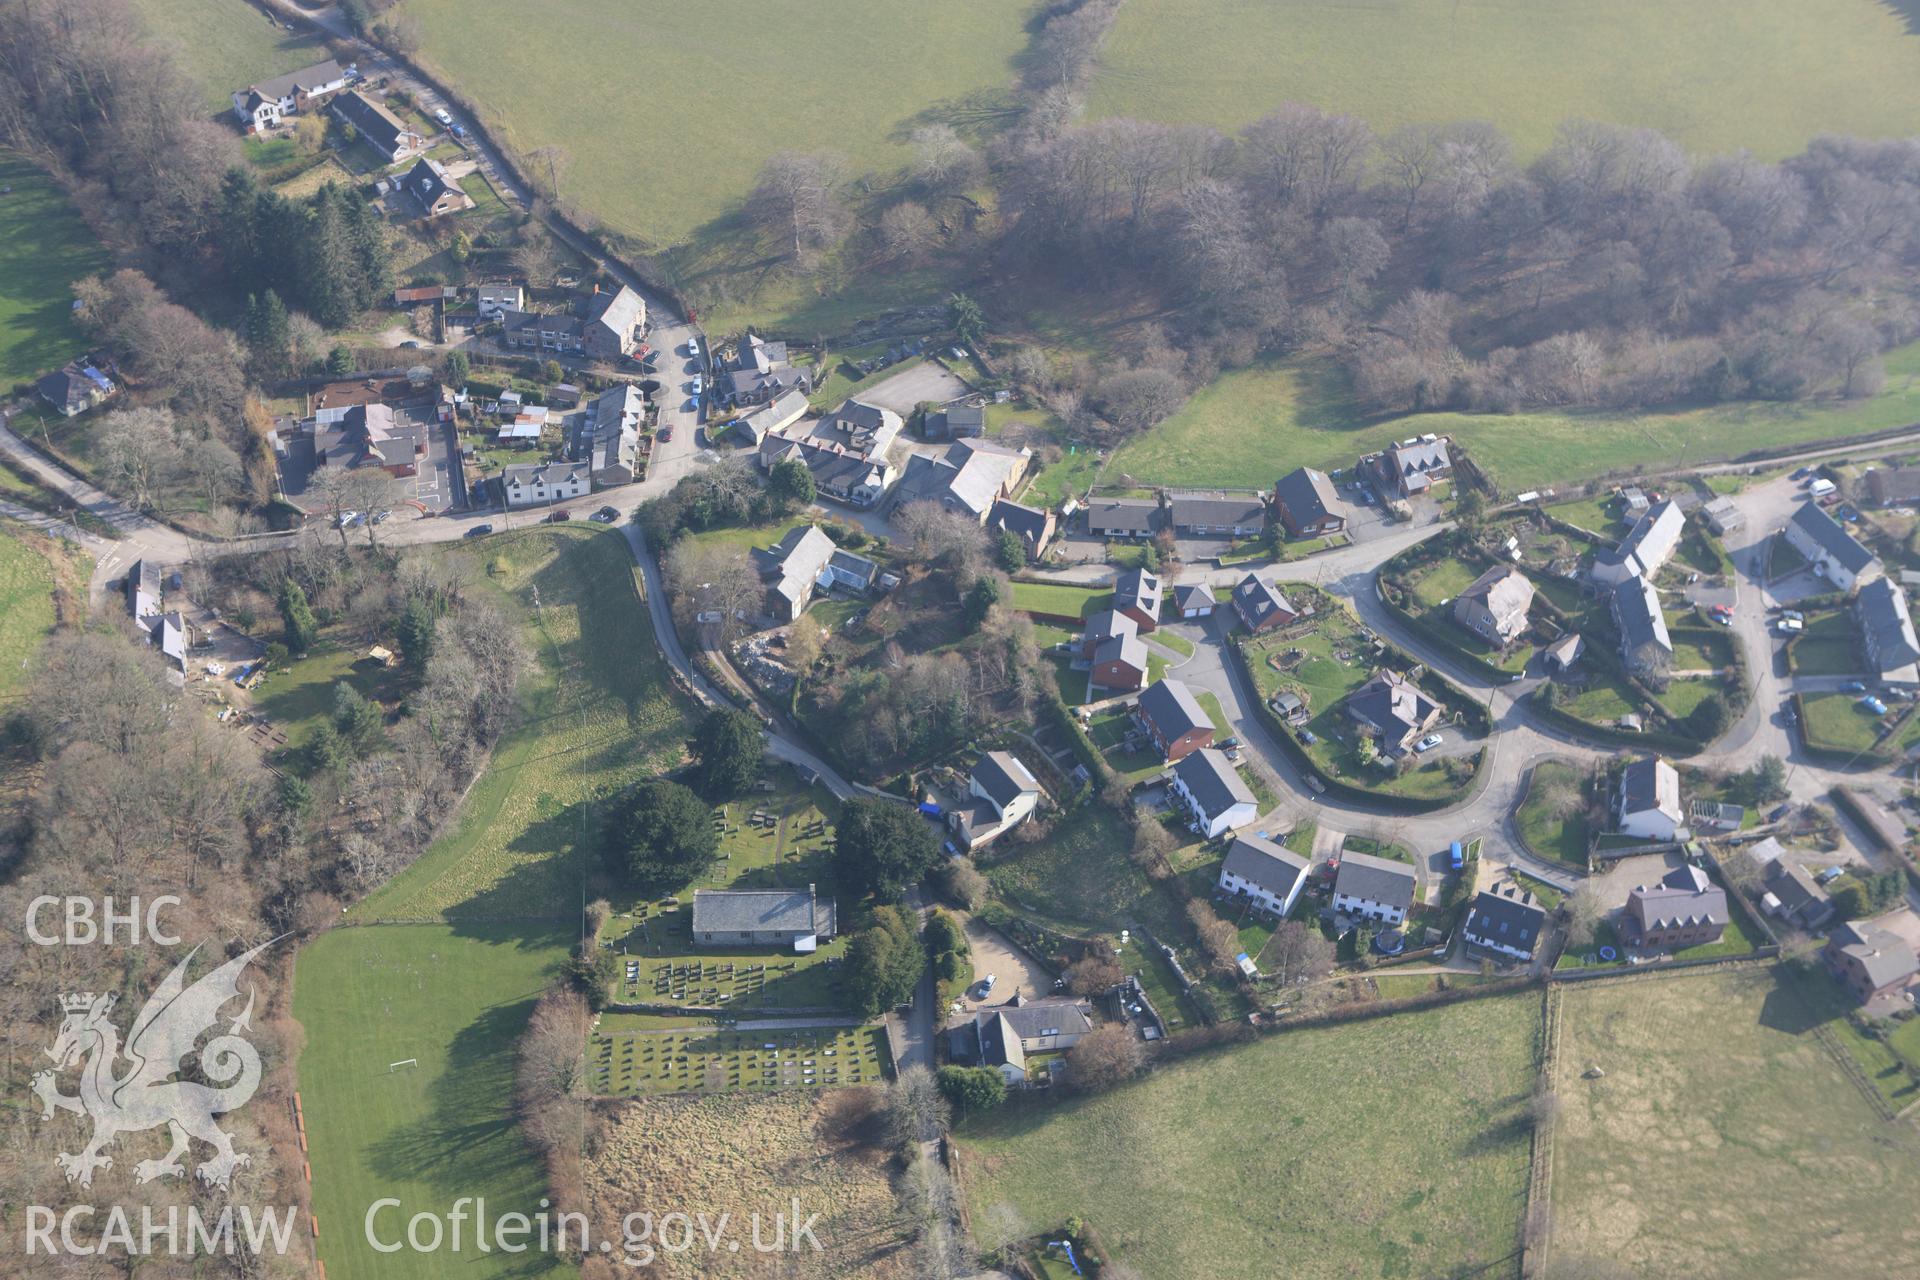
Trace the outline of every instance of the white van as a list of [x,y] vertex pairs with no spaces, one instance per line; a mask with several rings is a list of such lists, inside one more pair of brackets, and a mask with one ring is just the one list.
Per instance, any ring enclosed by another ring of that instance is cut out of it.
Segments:
[[1813,480],[1808,487],[1808,493],[1813,497],[1817,498],[1825,496],[1834,492],[1836,488],[1834,482],[1821,476]]

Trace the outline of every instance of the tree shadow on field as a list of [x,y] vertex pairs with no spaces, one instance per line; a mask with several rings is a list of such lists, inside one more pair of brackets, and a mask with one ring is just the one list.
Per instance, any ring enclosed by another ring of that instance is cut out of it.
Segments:
[[429,1183],[449,1205],[461,1194],[472,1194],[494,1176],[526,1158],[509,1105],[514,1067],[513,1044],[525,1027],[535,1002],[530,998],[489,1008],[456,1034],[448,1050],[446,1071],[428,1114],[373,1146],[368,1153],[369,1170],[385,1181],[409,1180]]
[[1759,1022],[1769,1029],[1796,1036],[1804,1035],[1843,1013],[1840,992],[1836,986],[1824,991],[1816,984],[1826,982],[1824,976],[1816,973],[1795,971],[1784,966],[1774,970],[1775,980],[1762,1002]]
[[1920,0],[1882,0],[1883,5],[1902,18],[1910,35],[1920,35]]

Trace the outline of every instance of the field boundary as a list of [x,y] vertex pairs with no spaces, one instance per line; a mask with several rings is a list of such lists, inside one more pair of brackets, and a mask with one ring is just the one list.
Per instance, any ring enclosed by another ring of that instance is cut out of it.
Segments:
[[[1528,1197],[1523,1208],[1523,1226],[1520,1232],[1522,1277],[1543,1275],[1551,1244],[1551,1197],[1554,1121],[1536,1119],[1532,1132],[1533,1145],[1530,1164]],[[1556,1090],[1562,1013],[1560,989],[1549,983],[1543,991],[1540,1062],[1538,1076],[1548,1090]],[[1538,1232],[1528,1232],[1527,1223],[1539,1222]],[[1544,1211],[1536,1217],[1535,1205]]]

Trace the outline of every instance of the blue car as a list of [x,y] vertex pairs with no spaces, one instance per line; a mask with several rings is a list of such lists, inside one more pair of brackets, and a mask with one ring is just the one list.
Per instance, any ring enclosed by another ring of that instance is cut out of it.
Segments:
[[1842,686],[1843,691],[1858,693],[1863,693],[1867,691],[1867,685],[1863,682],[1855,680],[1847,682]]

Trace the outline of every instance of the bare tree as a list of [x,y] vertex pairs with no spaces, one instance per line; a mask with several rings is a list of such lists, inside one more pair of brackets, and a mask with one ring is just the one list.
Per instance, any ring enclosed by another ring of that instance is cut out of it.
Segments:
[[1593,943],[1600,925],[1607,918],[1608,909],[1596,885],[1590,879],[1565,900],[1569,946],[1576,948],[1585,948]]
[[838,192],[845,175],[845,160],[834,154],[784,151],[773,156],[762,169],[746,205],[748,218],[770,239],[784,246],[784,255],[795,264],[807,266],[821,253],[837,245],[848,229],[850,218]]
[[934,124],[915,129],[909,137],[914,155],[912,175],[915,182],[930,193],[964,190],[976,183],[984,176],[985,167],[980,155],[948,124]]
[[1318,929],[1299,921],[1286,921],[1279,925],[1261,957],[1278,982],[1284,986],[1293,986],[1319,980],[1331,973],[1334,959],[1334,947]]
[[879,223],[879,236],[883,254],[890,260],[910,262],[917,259],[933,245],[937,235],[937,227],[932,216],[923,205],[912,201],[905,201],[888,208],[881,216]]
[[1094,1092],[1110,1088],[1135,1076],[1144,1065],[1144,1052],[1138,1037],[1129,1026],[1108,1022],[1081,1039],[1068,1053],[1069,1080],[1078,1089]]
[[897,1147],[908,1151],[921,1143],[937,1140],[947,1131],[951,1118],[949,1108],[931,1072],[923,1067],[913,1066],[902,1071],[886,1090],[889,1133]]
[[162,490],[176,481],[184,466],[184,452],[175,429],[173,412],[161,407],[141,407],[107,414],[100,427],[100,451],[104,478],[109,487],[124,494],[134,506],[143,511],[154,509]]

